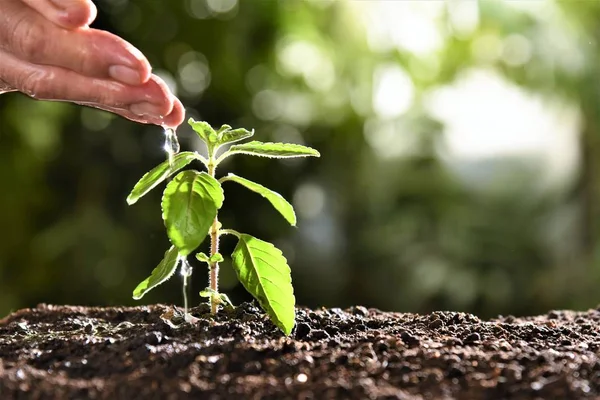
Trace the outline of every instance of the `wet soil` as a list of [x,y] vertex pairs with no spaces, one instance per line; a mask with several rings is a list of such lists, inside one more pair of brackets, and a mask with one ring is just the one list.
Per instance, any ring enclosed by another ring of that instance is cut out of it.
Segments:
[[163,305],[121,308],[95,308],[41,305],[34,309],[21,310],[0,321],[0,399],[340,399],[567,399],[600,398],[600,309],[585,312],[551,311],[546,315],[524,318],[504,317],[483,321],[472,315],[454,312],[437,312],[427,315],[383,312],[362,307],[348,309],[298,310],[296,327],[290,337],[286,337],[275,328],[254,304],[243,304],[234,310],[211,317],[205,305],[192,310],[199,320],[195,326],[185,323],[173,308]]

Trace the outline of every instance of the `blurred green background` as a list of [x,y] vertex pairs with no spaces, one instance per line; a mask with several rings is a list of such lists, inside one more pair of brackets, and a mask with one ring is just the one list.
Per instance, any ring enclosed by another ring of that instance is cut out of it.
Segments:
[[[299,217],[298,228],[290,228],[262,197],[231,184],[221,216],[224,225],[276,243],[290,260],[298,304],[313,307],[363,305],[401,311],[461,310],[484,316],[535,314],[554,308],[590,308],[600,300],[600,144],[600,2],[466,1],[222,0],[106,0],[97,2],[100,14],[94,26],[120,35],[144,51],[156,71],[175,89],[191,116],[218,126],[224,123],[256,130],[256,140],[294,142],[318,148],[322,159],[274,160],[234,157],[222,168],[267,185],[293,202]],[[34,101],[19,93],[0,95],[0,314],[42,302],[93,305],[140,304],[130,299],[133,288],[153,270],[168,245],[160,215],[160,189],[129,208],[124,199],[142,174],[165,159],[161,128],[141,125],[100,111],[67,104]],[[173,279],[146,296],[141,303],[182,303],[179,279]],[[221,272],[221,287],[236,303],[248,299],[227,262]],[[183,150],[202,149],[188,126],[178,129]],[[207,286],[207,270],[194,260],[193,293]],[[224,239],[224,254],[235,245]]]

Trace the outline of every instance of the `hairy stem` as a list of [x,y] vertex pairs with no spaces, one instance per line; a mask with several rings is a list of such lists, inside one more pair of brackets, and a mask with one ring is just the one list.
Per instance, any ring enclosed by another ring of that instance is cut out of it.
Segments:
[[[212,314],[217,314],[218,302],[217,296],[218,292],[218,282],[219,262],[210,262],[209,267],[210,272],[209,279],[209,286],[213,293],[209,300]],[[219,252],[219,225],[218,218],[216,216],[210,229],[210,240],[211,238],[210,253],[211,257]],[[215,177],[216,164],[215,166],[213,155],[211,153],[208,165],[208,172],[210,176]]]

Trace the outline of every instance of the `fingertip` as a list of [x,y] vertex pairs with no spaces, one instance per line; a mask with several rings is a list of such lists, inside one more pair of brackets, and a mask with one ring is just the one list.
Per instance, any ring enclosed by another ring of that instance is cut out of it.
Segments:
[[146,85],[147,90],[145,96],[145,101],[149,102],[161,108],[161,113],[159,115],[166,116],[171,114],[175,105],[179,100],[173,95],[168,86],[158,75],[151,75],[149,82]]
[[140,75],[140,78],[141,84],[145,84],[145,83],[149,82],[152,76],[152,68],[148,60],[142,55],[142,59],[138,59],[137,66],[137,70]]
[[145,84],[151,79],[152,75],[152,68],[148,60],[141,51],[129,43],[120,38],[118,38],[121,42],[126,51],[126,55],[122,58],[121,63],[124,65],[134,69],[139,74],[140,80],[139,84]]
[[185,109],[183,105],[180,100],[174,97],[173,109],[172,109],[171,113],[166,116],[163,120],[163,125],[170,128],[175,128],[182,124],[185,118]]
[[60,3],[54,1],[55,5],[60,8],[56,15],[56,22],[63,27],[69,29],[85,28],[93,22],[97,16],[97,9],[94,3],[88,0],[82,0],[84,1],[79,1]]
[[91,0],[21,0],[27,5],[41,14],[44,18],[61,27],[71,30],[86,27],[93,22],[97,15],[97,8]]

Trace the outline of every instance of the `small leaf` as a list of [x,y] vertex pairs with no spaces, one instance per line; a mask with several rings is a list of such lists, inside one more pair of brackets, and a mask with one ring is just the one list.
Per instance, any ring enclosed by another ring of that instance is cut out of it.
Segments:
[[281,251],[271,244],[246,234],[241,234],[240,239],[232,254],[233,266],[239,280],[249,293],[256,299],[272,320],[286,335],[290,334],[295,322],[295,299],[291,282],[291,272],[286,260]]
[[217,142],[218,138],[217,134],[211,126],[207,122],[201,121],[196,121],[191,118],[187,122],[198,135],[206,144],[213,143]]
[[218,137],[220,138],[224,132],[231,130],[233,128],[230,125],[224,124],[219,129],[217,132]]
[[223,262],[224,260],[223,256],[219,253],[216,253],[212,255],[209,260],[211,264],[212,263],[216,263]]
[[240,141],[253,136],[255,130],[249,131],[245,129],[241,128],[240,129],[230,130],[223,132],[220,136],[219,141],[219,145],[223,145],[226,144]]
[[225,308],[234,309],[235,309],[235,307],[227,295],[223,293],[219,293],[218,297],[218,301],[219,303],[224,305]]
[[219,253],[215,253],[215,254],[209,257],[209,256],[202,252],[196,254],[196,258],[200,261],[209,264],[214,263],[223,262],[224,260],[223,256]]
[[137,300],[141,299],[149,291],[167,280],[172,276],[176,269],[178,264],[178,252],[174,245],[168,250],[166,251],[163,259],[156,268],[152,271],[151,275],[139,284],[133,291],[133,298]]
[[274,143],[266,142],[253,141],[246,143],[232,146],[229,150],[230,153],[236,153],[245,154],[275,158],[305,157],[310,156],[320,157],[320,153],[316,150],[305,146],[287,143]]
[[136,184],[127,198],[127,202],[130,206],[135,203],[143,196],[167,178],[186,166],[198,156],[193,152],[182,152],[174,155],[172,164],[171,166],[168,160],[160,164],[144,175]]
[[201,253],[197,253],[196,256],[197,260],[202,261],[200,262],[210,263],[210,258],[203,252],[199,252]]
[[223,182],[228,181],[233,181],[265,197],[273,206],[292,226],[296,226],[296,216],[292,205],[284,198],[280,194],[254,182],[230,173],[226,177],[222,179]]
[[216,292],[208,287],[203,290],[199,292],[200,297],[206,298],[210,298],[218,304],[223,304],[226,308],[235,309],[234,305],[226,294]]
[[210,227],[223,203],[223,192],[219,182],[205,172],[185,171],[178,174],[167,186],[163,194],[162,202],[163,218],[169,239],[178,249],[180,255],[186,256],[199,246],[208,234]]

